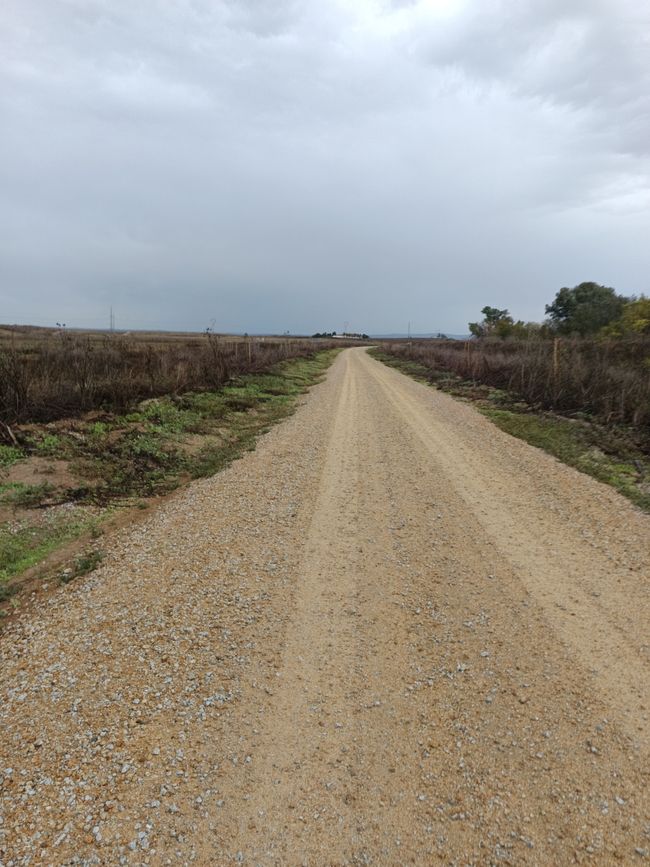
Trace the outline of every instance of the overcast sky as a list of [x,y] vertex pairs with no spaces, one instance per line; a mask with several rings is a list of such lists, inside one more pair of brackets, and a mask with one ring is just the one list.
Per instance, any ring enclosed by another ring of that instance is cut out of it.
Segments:
[[644,0],[214,0],[3,0],[0,18],[0,321],[107,327],[112,304],[119,327],[204,328],[214,320],[218,330],[261,332],[357,329],[374,333],[404,330],[462,332],[485,304],[509,308],[516,318],[539,320],[559,287],[593,279],[626,294],[650,291],[650,2]]

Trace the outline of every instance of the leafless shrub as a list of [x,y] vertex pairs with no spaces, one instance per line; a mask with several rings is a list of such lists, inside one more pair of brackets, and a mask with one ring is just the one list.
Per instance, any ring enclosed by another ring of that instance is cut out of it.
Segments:
[[490,338],[466,341],[436,340],[397,342],[384,347],[392,354],[421,363],[435,375],[449,370],[464,379],[486,384],[516,394],[533,406],[569,414],[585,413],[608,423],[624,423],[643,429],[650,425],[650,337],[636,337],[615,340],[570,338],[515,340]]
[[323,341],[277,338],[222,338],[208,331],[205,335],[188,336],[186,340],[154,340],[130,339],[116,335],[49,333],[40,339],[22,342],[8,341],[0,345],[0,420],[6,424],[49,421],[96,409],[123,412],[144,399],[196,390],[217,389],[232,377],[250,372],[260,372],[287,358],[308,357],[330,345]]

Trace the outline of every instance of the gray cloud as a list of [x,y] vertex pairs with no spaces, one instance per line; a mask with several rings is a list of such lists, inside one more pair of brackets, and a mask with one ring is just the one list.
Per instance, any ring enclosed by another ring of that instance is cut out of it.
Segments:
[[650,255],[646,239],[650,200],[649,9],[641,0],[537,0],[414,0],[410,2],[248,2],[85,0],[8,0],[0,25],[0,160],[0,320],[104,324],[111,302],[125,326],[204,327],[213,317],[223,329],[295,331],[352,326],[369,331],[403,330],[410,319],[418,330],[460,331],[486,302],[508,307],[521,318],[539,318],[558,286],[595,278],[627,292],[647,292]]

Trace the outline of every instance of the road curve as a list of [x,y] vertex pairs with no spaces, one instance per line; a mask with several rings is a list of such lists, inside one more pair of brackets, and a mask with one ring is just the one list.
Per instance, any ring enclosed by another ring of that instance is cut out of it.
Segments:
[[650,616],[650,520],[613,491],[495,428],[472,408],[405,377],[357,349],[344,351],[292,417],[263,437],[256,450],[212,478],[195,483],[135,526],[108,539],[106,560],[95,574],[56,592],[3,629],[0,642],[0,865],[92,864],[323,865],[640,863],[650,856]]

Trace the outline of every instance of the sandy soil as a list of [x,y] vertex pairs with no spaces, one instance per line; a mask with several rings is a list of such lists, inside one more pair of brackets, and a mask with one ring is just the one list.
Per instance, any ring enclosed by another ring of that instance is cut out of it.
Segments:
[[12,622],[0,636],[0,864],[181,864],[322,865],[642,863],[650,857],[650,629],[650,520],[614,492],[497,429],[471,408],[409,379],[355,349],[344,351],[295,415],[264,436],[257,449],[215,477],[194,484],[139,523],[112,536],[101,570],[50,595],[48,602]]

